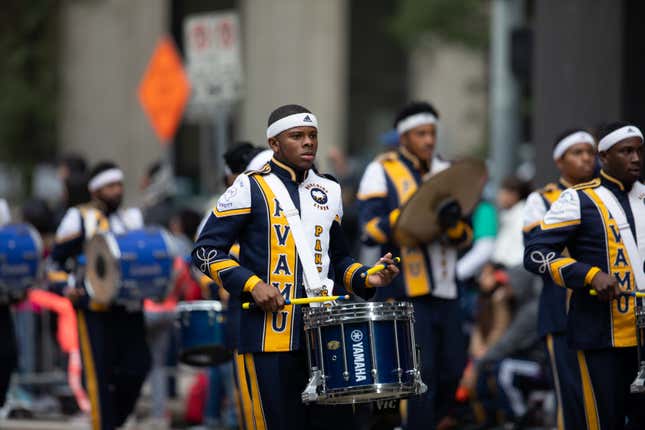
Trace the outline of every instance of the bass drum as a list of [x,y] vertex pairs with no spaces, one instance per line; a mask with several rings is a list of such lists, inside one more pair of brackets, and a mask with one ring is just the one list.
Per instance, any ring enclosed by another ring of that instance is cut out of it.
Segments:
[[169,292],[172,280],[173,258],[172,242],[169,233],[160,228],[144,228],[130,231],[126,233],[117,235],[111,233],[97,234],[88,241],[85,251],[86,265],[85,287],[90,297],[100,304],[137,302],[143,299],[163,300]]
[[29,224],[23,223],[17,223],[0,226],[0,303],[5,303],[15,300],[19,300],[25,297],[28,288],[33,286],[41,275],[42,265],[42,240],[35,228]]

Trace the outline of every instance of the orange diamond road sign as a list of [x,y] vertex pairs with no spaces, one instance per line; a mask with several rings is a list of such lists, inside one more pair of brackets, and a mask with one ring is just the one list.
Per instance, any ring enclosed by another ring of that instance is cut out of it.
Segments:
[[159,41],[138,88],[138,98],[154,129],[162,144],[168,144],[174,136],[190,94],[190,84],[183,67],[181,60],[174,43],[170,37],[166,36]]

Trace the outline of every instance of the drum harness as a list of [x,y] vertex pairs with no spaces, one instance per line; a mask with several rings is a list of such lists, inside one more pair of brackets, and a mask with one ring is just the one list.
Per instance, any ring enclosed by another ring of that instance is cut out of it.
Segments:
[[[300,259],[304,274],[304,283],[305,291],[308,297],[314,297],[324,295],[330,295],[333,289],[333,281],[325,277],[323,281],[315,268],[315,262],[310,249],[311,245],[307,239],[303,228],[299,212],[296,208],[286,188],[280,179],[271,173],[264,177],[266,182],[274,193],[281,207],[282,207],[293,236],[296,247],[297,253]],[[302,394],[303,399],[314,400],[318,398],[317,387],[323,382],[320,370],[316,370],[309,379],[308,383]],[[320,303],[313,303],[309,306],[320,306]]]
[[[636,286],[636,290],[645,290],[645,276],[643,263],[643,259],[631,230],[624,211],[618,203],[616,199],[608,189],[604,187],[600,187],[594,190],[603,202],[611,215],[617,223],[621,238],[627,252],[633,270]],[[645,308],[642,303],[642,298],[635,297],[636,304],[635,309],[637,341],[638,363],[637,376],[630,386],[631,393],[640,393],[645,392],[645,352],[643,346],[645,343],[641,332],[645,329]],[[629,192],[629,199],[631,203],[632,199],[632,192]],[[636,187],[639,183],[637,182],[632,186]]]
[[[325,295],[331,295],[333,288],[333,281],[327,278],[322,279],[315,268],[315,262],[311,250],[311,245],[305,234],[299,212],[288,193],[287,189],[279,178],[273,174],[269,174],[263,178],[274,193],[281,207],[282,207],[293,236],[298,256],[301,262],[304,274],[304,283],[305,291],[308,297],[315,297]],[[313,303],[309,306],[320,306],[320,303]]]

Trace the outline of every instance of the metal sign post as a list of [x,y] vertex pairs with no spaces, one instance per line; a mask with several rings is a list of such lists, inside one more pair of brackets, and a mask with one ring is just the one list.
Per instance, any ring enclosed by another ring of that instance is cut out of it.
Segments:
[[230,142],[228,127],[233,105],[240,99],[242,90],[242,69],[241,65],[239,20],[237,12],[224,12],[193,15],[187,17],[184,22],[184,35],[188,75],[193,86],[193,90],[187,111],[187,118],[200,126],[200,179],[205,192],[212,193],[221,190],[224,171],[223,155]]

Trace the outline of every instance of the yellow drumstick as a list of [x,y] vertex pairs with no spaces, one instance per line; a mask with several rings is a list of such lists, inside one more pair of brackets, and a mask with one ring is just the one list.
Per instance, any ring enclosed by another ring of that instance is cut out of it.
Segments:
[[[637,297],[641,298],[645,297],[645,292],[639,291],[635,291],[637,292],[621,292],[621,295]],[[592,290],[589,291],[590,295],[596,296],[598,295],[597,291],[592,289]]]
[[[386,269],[388,265],[384,264],[377,264],[366,271],[365,273],[361,274],[361,277],[364,278],[367,276],[377,273]],[[395,264],[399,264],[401,260],[400,257],[394,257],[393,260]]]
[[[337,296],[324,296],[303,298],[285,299],[285,306],[290,304],[295,305],[299,305],[313,303],[333,301],[340,300],[347,300],[351,297],[348,295],[341,295]],[[252,302],[246,302],[242,304],[242,309],[248,310],[253,308],[257,306],[257,304]]]

